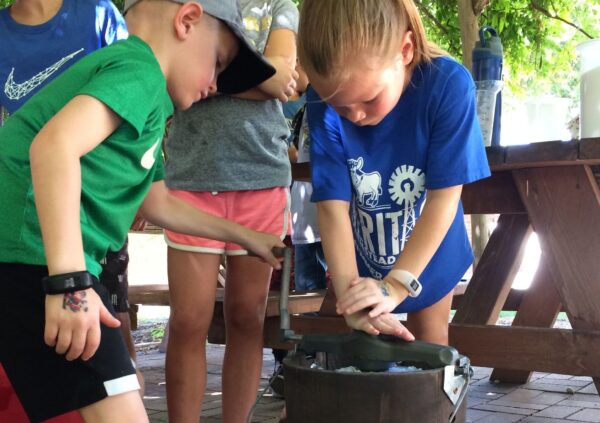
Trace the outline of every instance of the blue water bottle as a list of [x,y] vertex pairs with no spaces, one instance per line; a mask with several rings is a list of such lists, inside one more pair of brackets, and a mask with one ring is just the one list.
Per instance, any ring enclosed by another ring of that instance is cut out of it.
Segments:
[[[496,30],[488,26],[480,28],[479,35],[479,41],[477,41],[472,53],[473,71],[473,77],[475,81],[497,80],[502,81],[503,55],[503,49],[500,38]],[[502,100],[501,91],[497,95],[494,115],[492,139],[491,145],[500,145],[501,109]]]

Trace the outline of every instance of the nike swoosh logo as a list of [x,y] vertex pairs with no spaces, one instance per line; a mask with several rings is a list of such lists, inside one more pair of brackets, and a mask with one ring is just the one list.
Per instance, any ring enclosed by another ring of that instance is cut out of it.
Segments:
[[148,170],[152,168],[156,160],[155,159],[155,151],[158,146],[159,145],[161,140],[159,138],[154,145],[143,154],[141,161],[141,166],[146,169],[148,169]]
[[29,94],[33,90],[42,84],[53,74],[76,55],[85,50],[82,48],[61,59],[54,64],[30,78],[30,79],[21,83],[15,83],[13,77],[15,68],[12,68],[4,87],[4,91],[7,97],[12,100],[19,100]]

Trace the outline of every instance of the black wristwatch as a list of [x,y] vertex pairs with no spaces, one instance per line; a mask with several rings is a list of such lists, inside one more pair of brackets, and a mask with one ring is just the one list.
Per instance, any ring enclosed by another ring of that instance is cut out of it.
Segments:
[[45,293],[51,295],[67,293],[88,289],[93,286],[93,277],[88,271],[78,271],[80,272],[75,272],[60,274],[44,277],[42,280],[43,288]]

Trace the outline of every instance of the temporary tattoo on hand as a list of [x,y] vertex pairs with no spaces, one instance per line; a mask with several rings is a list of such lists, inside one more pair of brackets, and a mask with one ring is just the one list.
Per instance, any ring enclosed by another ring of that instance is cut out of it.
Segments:
[[381,292],[384,297],[389,297],[390,295],[389,289],[389,285],[386,281],[382,280],[379,280],[378,283],[379,288]]
[[77,292],[68,293],[64,294],[63,301],[63,309],[68,309],[75,313],[80,311],[87,312],[88,310],[87,301],[86,297],[87,295],[86,291],[75,291]]

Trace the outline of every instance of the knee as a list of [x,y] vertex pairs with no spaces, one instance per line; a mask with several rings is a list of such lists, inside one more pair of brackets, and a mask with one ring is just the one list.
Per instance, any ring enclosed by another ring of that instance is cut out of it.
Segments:
[[201,339],[207,335],[212,316],[200,310],[178,310],[172,308],[169,320],[169,329],[173,335],[177,335],[190,336],[196,339]]
[[262,331],[265,313],[265,308],[264,304],[251,304],[240,302],[240,303],[228,305],[226,314],[227,330],[236,330],[249,333],[253,332]]
[[442,345],[448,345],[449,341],[448,332],[448,325],[447,324],[443,325],[429,325],[421,330],[419,335],[414,334],[418,339],[427,342]]
[[418,319],[409,320],[406,325],[408,328],[418,340],[443,345],[448,345],[449,340],[448,335],[448,323],[441,321],[436,321],[432,320],[422,321]]

